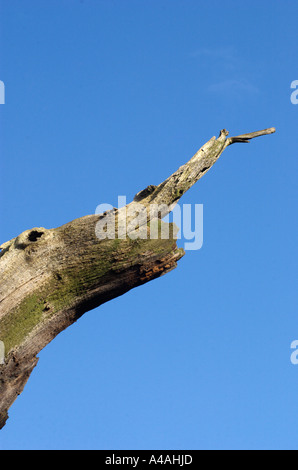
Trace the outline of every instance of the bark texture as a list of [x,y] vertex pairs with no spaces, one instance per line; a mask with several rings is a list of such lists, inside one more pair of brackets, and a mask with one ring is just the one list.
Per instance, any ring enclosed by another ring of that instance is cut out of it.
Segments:
[[[170,223],[168,239],[150,238],[153,227],[149,222],[151,216],[150,209],[153,204],[161,206],[156,218],[159,230],[164,223],[160,219],[169,213],[185,192],[208,171],[227,147],[236,142],[246,142],[255,137],[275,132],[273,128],[229,138],[227,130],[222,130],[218,138],[213,137],[195,154],[191,160],[158,186],[150,186],[136,195],[133,201],[124,208],[114,210],[104,214],[90,215],[75,220],[55,229],[35,228],[26,231],[0,246],[0,338],[5,348],[4,364],[0,364],[0,429],[4,426],[8,416],[8,409],[23,389],[38,360],[37,355],[56,335],[73,323],[86,312],[132,289],[164,274],[173,269],[184,254],[182,249],[177,248],[175,236],[175,227]],[[98,239],[98,228],[112,216],[116,218],[116,239]],[[140,203],[146,212],[138,228],[147,234],[147,239],[139,239],[134,236],[130,224],[140,209]],[[121,232],[125,220],[126,236]]]

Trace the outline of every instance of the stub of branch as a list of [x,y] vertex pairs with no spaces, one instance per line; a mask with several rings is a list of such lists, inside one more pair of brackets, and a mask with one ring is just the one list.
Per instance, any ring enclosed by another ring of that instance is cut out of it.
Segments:
[[4,426],[8,415],[7,411],[16,398],[22,391],[37,361],[36,355],[59,333],[73,323],[86,312],[134,288],[159,277],[174,269],[184,254],[183,250],[177,247],[174,226],[170,224],[168,239],[150,237],[150,208],[153,204],[163,207],[157,218],[161,218],[168,214],[183,195],[192,186],[212,167],[227,146],[237,142],[248,142],[252,138],[273,133],[275,129],[271,128],[260,131],[229,138],[227,130],[222,130],[218,138],[213,137],[185,164],[158,186],[150,186],[137,194],[133,201],[124,208],[114,210],[119,232],[119,219],[125,217],[127,227],[141,203],[146,212],[142,227],[148,232],[148,238],[140,240],[131,238],[128,230],[125,238],[116,237],[114,240],[100,239],[96,236],[96,226],[106,215],[88,215],[57,228],[49,230],[41,227],[27,230],[15,238],[1,245],[0,260],[0,340],[4,346],[5,356],[4,361],[0,360],[0,428]]

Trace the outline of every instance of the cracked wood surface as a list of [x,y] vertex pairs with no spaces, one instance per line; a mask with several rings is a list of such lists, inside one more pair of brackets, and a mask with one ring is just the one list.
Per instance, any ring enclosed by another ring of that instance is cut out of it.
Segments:
[[[174,269],[184,254],[182,248],[177,248],[174,227],[170,223],[170,235],[168,239],[150,239],[150,209],[153,204],[160,206],[161,210],[157,217],[162,218],[170,212],[185,192],[209,170],[228,146],[234,143],[248,142],[253,138],[275,132],[273,128],[229,138],[227,130],[222,130],[218,138],[213,137],[184,165],[158,186],[152,185],[137,194],[132,202],[125,207],[113,211],[117,221],[125,218],[128,229],[126,238],[122,238],[99,240],[96,235],[97,225],[106,215],[89,215],[75,220],[55,229],[35,228],[27,230],[15,238],[1,245],[0,260],[0,340],[4,342],[5,352],[4,364],[0,364],[0,429],[4,426],[8,416],[8,409],[23,389],[38,360],[36,356],[55,336],[73,323],[86,312],[134,288],[161,276]],[[143,221],[143,230],[147,231],[148,238],[143,240],[130,238],[129,225],[141,203],[147,214]]]

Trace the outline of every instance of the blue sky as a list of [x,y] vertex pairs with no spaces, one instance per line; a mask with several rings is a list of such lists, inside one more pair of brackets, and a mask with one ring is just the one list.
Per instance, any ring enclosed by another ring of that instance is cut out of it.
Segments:
[[5,84],[5,105],[0,106],[1,147],[0,239],[2,243],[33,227],[53,228],[94,211],[99,203],[117,204],[118,195],[126,195],[129,202],[140,189],[162,182],[223,127],[235,135],[274,126],[277,134],[227,148],[215,166],[181,199],[182,204],[204,204],[204,244],[201,250],[186,253],[176,270],[88,313],[40,352],[39,362],[23,392],[10,409],[10,418],[0,434],[0,449],[298,449],[298,367],[291,364],[291,342],[298,339],[297,300],[297,140],[298,106],[291,103],[291,82],[297,79],[297,31],[298,3],[287,0],[238,1],[118,0],[0,1],[0,78]]

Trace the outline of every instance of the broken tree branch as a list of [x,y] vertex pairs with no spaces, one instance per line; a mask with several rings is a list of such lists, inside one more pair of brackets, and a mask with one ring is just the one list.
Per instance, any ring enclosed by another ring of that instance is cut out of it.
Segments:
[[[76,321],[84,313],[134,288],[158,277],[172,270],[184,254],[182,249],[177,248],[174,227],[170,224],[169,237],[165,239],[160,238],[150,238],[151,225],[147,223],[153,218],[150,209],[154,205],[162,207],[156,217],[160,219],[169,213],[184,193],[202,177],[214,164],[227,146],[237,142],[247,142],[252,138],[273,133],[275,128],[265,130],[228,138],[228,131],[222,130],[218,138],[212,137],[192,158],[189,162],[182,166],[166,180],[157,186],[152,185],[137,194],[132,202],[123,208],[112,211],[117,223],[117,236],[113,239],[99,239],[98,234],[99,224],[106,221],[110,214],[89,215],[75,220],[55,229],[35,228],[27,230],[15,238],[1,245],[0,262],[0,340],[5,348],[4,364],[0,364],[0,428],[4,427],[8,414],[8,409],[23,389],[38,360],[36,356],[56,335]],[[140,209],[140,204],[147,214],[140,224],[147,235],[146,239],[133,238],[130,223]],[[125,220],[126,232],[125,237],[120,236],[120,220]]]

